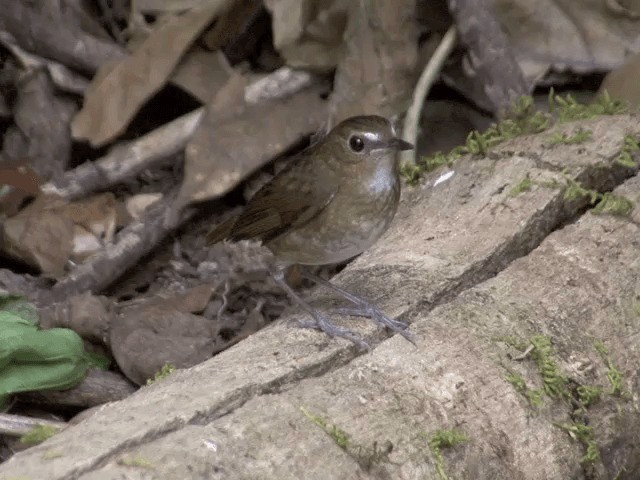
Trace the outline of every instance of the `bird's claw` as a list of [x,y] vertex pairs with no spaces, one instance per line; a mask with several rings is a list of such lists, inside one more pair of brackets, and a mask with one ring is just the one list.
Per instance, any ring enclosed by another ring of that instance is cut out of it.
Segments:
[[391,318],[386,315],[375,306],[364,302],[360,307],[347,307],[334,309],[333,312],[343,315],[369,318],[380,325],[386,327],[399,334],[416,346],[415,336],[410,332],[408,330],[409,325],[403,322]]
[[297,325],[301,328],[307,328],[320,330],[330,337],[339,337],[350,341],[363,350],[370,350],[370,345],[359,336],[350,330],[336,326],[318,312],[314,317],[314,321],[299,320]]

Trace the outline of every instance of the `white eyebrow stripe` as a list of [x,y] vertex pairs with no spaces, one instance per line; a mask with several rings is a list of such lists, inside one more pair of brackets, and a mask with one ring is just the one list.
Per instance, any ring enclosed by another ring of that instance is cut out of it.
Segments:
[[363,135],[364,137],[373,142],[379,142],[381,139],[381,135],[378,133],[368,132],[364,132]]

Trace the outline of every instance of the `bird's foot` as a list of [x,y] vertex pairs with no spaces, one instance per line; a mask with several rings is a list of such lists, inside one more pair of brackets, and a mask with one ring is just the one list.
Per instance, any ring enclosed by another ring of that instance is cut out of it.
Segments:
[[379,325],[387,328],[401,335],[410,342],[416,346],[416,340],[414,335],[408,331],[409,324],[390,318],[374,305],[362,300],[359,301],[363,302],[356,307],[350,307],[338,308],[331,311],[341,315],[353,316],[369,318]]
[[329,319],[319,312],[316,311],[312,314],[314,321],[299,320],[298,323],[301,328],[310,328],[319,330],[331,337],[339,337],[349,340],[363,350],[370,350],[369,344],[363,340],[360,336],[348,329],[342,328],[335,325],[328,320]]
[[373,304],[318,276],[307,271],[302,271],[302,276],[316,283],[324,286],[334,291],[353,304],[355,306],[334,310],[334,311],[345,315],[365,317],[372,319],[376,323],[393,331],[401,335],[412,344],[416,345],[415,335],[408,331],[408,325],[402,322],[393,319],[384,314],[380,309]]

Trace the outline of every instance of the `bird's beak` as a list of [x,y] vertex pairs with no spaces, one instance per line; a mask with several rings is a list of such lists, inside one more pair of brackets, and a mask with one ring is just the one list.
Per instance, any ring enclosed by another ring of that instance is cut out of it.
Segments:
[[399,151],[403,151],[410,150],[414,149],[414,146],[410,143],[399,138],[394,138],[389,142],[389,147],[393,148]]

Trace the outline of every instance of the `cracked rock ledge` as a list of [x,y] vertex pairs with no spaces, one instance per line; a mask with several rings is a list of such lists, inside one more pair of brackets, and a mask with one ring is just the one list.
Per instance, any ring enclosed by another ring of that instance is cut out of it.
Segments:
[[[421,186],[405,189],[403,203],[391,229],[378,244],[351,264],[333,280],[377,302],[389,314],[410,321],[418,339],[416,347],[397,336],[390,338],[363,320],[339,319],[361,333],[374,348],[364,354],[348,343],[294,327],[296,312],[197,367],[177,372],[122,401],[103,406],[93,416],[0,465],[0,479],[98,480],[125,479],[422,479],[429,478],[484,479],[640,479],[640,207],[626,216],[594,215],[588,197],[566,200],[563,194],[568,177],[586,188],[618,194],[640,204],[640,176],[616,162],[626,134],[640,138],[638,117],[623,115],[558,126],[538,135],[514,139],[491,150],[488,157],[457,160],[451,180],[432,186],[442,171],[434,172]],[[579,145],[549,145],[553,131],[573,132],[578,126],[592,130],[592,138]],[[459,434],[458,444],[435,441],[453,431]],[[332,298],[317,290],[312,297],[320,304]],[[528,189],[514,190],[527,175],[532,182]]]

